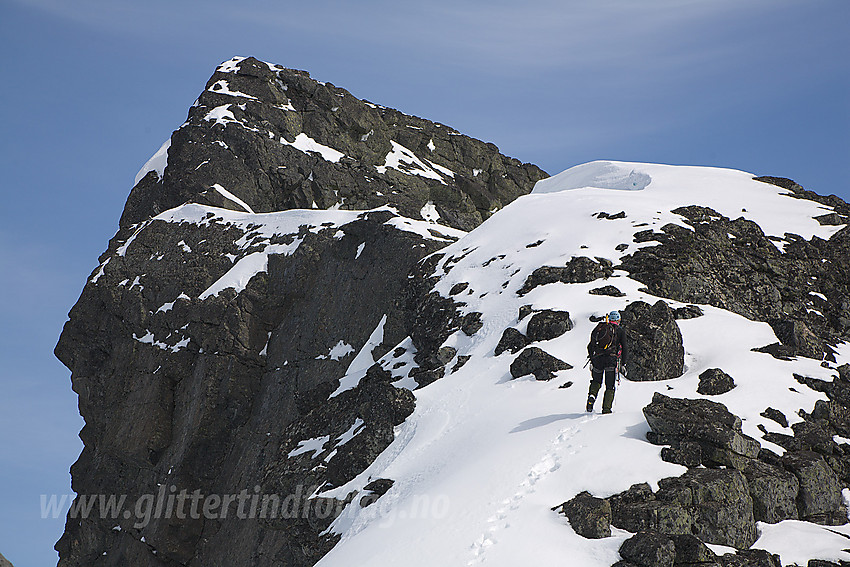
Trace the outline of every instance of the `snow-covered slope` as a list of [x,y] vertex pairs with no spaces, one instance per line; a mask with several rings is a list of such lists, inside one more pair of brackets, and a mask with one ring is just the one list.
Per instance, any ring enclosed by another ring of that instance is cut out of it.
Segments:
[[[614,261],[650,243],[634,243],[634,233],[674,223],[692,230],[672,209],[697,203],[734,219],[742,216],[759,224],[767,235],[828,238],[842,227],[823,226],[812,218],[831,210],[814,202],[788,198],[780,187],[754,181],[752,174],[723,169],[593,161],[537,183],[534,192],[513,202],[466,236],[447,247],[434,275],[440,278],[434,289],[446,297],[458,282],[470,285],[453,299],[465,302],[463,313],[482,312],[483,327],[472,336],[456,331],[445,344],[470,360],[444,378],[416,391],[416,410],[396,431],[396,440],[366,471],[349,483],[323,495],[341,497],[377,478],[391,478],[396,484],[371,507],[349,506],[330,528],[342,539],[320,562],[320,566],[463,565],[534,565],[609,566],[619,559],[618,548],[630,534],[615,528],[613,537],[594,541],[579,536],[552,508],[585,490],[604,498],[643,481],[655,486],[660,478],[679,475],[687,469],[660,460],[660,448],[646,441],[647,424],[642,411],[656,391],[680,398],[697,398],[698,375],[708,368],[720,367],[733,376],[738,387],[714,398],[743,419],[743,431],[780,455],[785,450],[762,439],[759,428],[780,432],[780,425],[759,415],[768,404],[798,422],[797,410],[810,411],[823,394],[800,386],[793,373],[830,381],[835,372],[806,357],[785,361],[751,350],[777,341],[771,326],[710,306],[701,306],[705,316],[678,321],[684,342],[686,371],[680,379],[656,382],[622,382],[618,391],[612,416],[584,413],[589,373],[584,365],[588,336],[594,324],[589,319],[640,300],[653,303],[659,299],[640,290],[644,286],[619,269],[607,280],[627,295],[619,298],[588,294],[602,283],[541,285],[520,297],[517,292],[537,267],[562,265],[575,256],[604,257]],[[574,366],[547,383],[528,377],[512,380],[508,367],[515,357],[508,352],[493,356],[503,330],[510,325],[524,331],[527,320],[517,323],[520,306],[568,311],[576,327],[559,337],[536,345]],[[753,546],[781,554],[783,564],[814,558],[850,560],[846,541],[850,528],[788,522],[759,526],[763,537]],[[838,364],[850,361],[850,346],[838,345]],[[624,218],[600,219],[598,213],[613,215],[623,210]],[[395,362],[389,355],[381,362],[390,370]]]

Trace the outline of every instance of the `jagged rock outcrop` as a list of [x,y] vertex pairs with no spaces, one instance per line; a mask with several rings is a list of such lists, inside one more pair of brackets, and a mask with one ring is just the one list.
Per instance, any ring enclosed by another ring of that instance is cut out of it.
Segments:
[[671,450],[661,451],[663,459],[693,467],[702,464],[709,466],[727,466],[742,470],[750,460],[758,457],[760,446],[756,440],[742,433],[740,418],[732,414],[721,404],[707,400],[693,400],[672,398],[656,392],[650,404],[644,408],[644,414],[651,429],[646,436],[652,443],[671,446]]
[[[662,479],[656,494],[645,484],[632,486],[629,490],[609,498],[612,512],[611,524],[633,532],[647,530],[668,536],[691,534],[708,543],[721,543],[745,550],[756,540],[755,521],[776,523],[789,519],[799,519],[827,525],[847,523],[847,515],[841,493],[842,485],[838,471],[846,470],[838,450],[827,432],[817,432],[818,420],[804,415],[810,419],[793,425],[794,436],[781,436],[790,449],[781,458],[762,448],[757,441],[741,433],[741,420],[732,414],[721,404],[705,400],[675,399],[656,393],[644,412],[651,429],[647,436],[651,442],[671,445],[662,450],[662,459],[688,466],[689,470],[680,477]],[[725,565],[745,561],[746,556],[720,560]],[[765,434],[765,439],[779,439],[780,434]],[[757,561],[769,561],[764,556]]]
[[694,520],[691,515],[681,503],[674,500],[666,500],[658,499],[647,483],[632,486],[629,490],[608,498],[611,506],[612,516],[611,522],[614,526],[631,532],[650,531],[671,535],[691,533]]
[[[163,517],[69,518],[58,546],[61,566],[104,564],[148,565],[261,564],[313,565],[335,542],[335,536],[322,534],[339,510],[359,495],[306,500],[314,488],[340,486],[362,471],[393,439],[393,428],[413,410],[413,395],[392,384],[410,375],[421,385],[464,363],[439,340],[447,328],[476,332],[481,316],[460,316],[454,303],[427,294],[427,265],[418,261],[457,238],[457,228],[472,229],[496,209],[529,190],[546,173],[500,154],[495,146],[466,137],[448,127],[359,100],[343,89],[311,79],[307,73],[238,57],[217,69],[182,125],[145,168],[129,196],[118,230],[71,311],[55,353],[70,370],[82,417],[84,450],[72,468],[72,485],[77,494],[126,494],[129,503],[159,492],[199,494],[203,499],[246,493],[259,502],[248,519],[238,518],[243,502],[220,502],[214,513]],[[341,383],[359,352],[367,362]],[[387,364],[365,369],[383,356]],[[276,515],[269,513],[277,498],[281,504]],[[413,344],[393,348],[410,335]]]
[[740,550],[736,553],[718,556],[694,535],[665,535],[650,531],[642,531],[627,539],[618,550],[623,560],[615,563],[614,567],[780,567],[781,563],[778,556],[772,555],[762,550]]
[[[674,210],[692,229],[670,224],[663,226],[660,232],[649,230],[635,233],[635,242],[659,242],[656,246],[645,247],[624,258],[620,267],[630,272],[632,277],[644,283],[652,294],[680,301],[714,305],[772,325],[781,343],[766,351],[777,356],[805,356],[819,359],[832,357],[831,346],[850,334],[850,226],[846,226],[828,240],[815,237],[809,240],[787,233],[781,242],[784,252],[777,248],[777,242],[766,236],[757,224],[743,218],[732,220],[707,207],[689,206]],[[839,198],[817,198],[829,201],[846,214],[848,205]]]
[[757,538],[752,499],[745,477],[738,471],[726,469],[693,468],[680,477],[671,477],[659,481],[659,490],[654,494],[647,484],[634,485],[627,491],[609,498],[612,513],[611,524],[631,532],[648,531],[666,536],[695,535],[703,542],[730,546],[746,550]]

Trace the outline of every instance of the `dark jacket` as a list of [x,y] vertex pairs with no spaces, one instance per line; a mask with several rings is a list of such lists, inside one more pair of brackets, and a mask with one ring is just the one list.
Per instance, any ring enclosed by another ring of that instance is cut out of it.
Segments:
[[[592,349],[595,342],[597,342],[597,336],[603,329],[602,324],[595,327],[591,334],[590,341],[587,346],[588,355],[592,362],[597,367],[604,365],[607,366],[606,362],[614,361],[611,363],[616,365],[616,359],[619,358],[622,364],[626,362],[628,354],[628,347],[624,329],[618,324],[614,324],[617,342],[619,345],[619,350],[617,356],[608,356],[604,355],[595,357]],[[596,364],[595,358],[608,359],[606,360],[599,360],[600,364]]]

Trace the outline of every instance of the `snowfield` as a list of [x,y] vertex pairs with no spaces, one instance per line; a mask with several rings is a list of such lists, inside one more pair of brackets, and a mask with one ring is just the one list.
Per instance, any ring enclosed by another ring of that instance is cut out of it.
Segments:
[[[644,481],[656,488],[658,479],[682,474],[686,468],[660,460],[660,448],[646,441],[647,424],[641,411],[656,391],[675,397],[696,398],[699,373],[718,366],[735,378],[736,389],[712,398],[743,419],[743,431],[779,455],[785,450],[761,439],[760,425],[771,431],[782,431],[780,425],[759,415],[769,404],[797,422],[797,409],[809,410],[824,396],[795,382],[793,372],[830,381],[835,372],[810,359],[778,360],[750,349],[778,341],[769,326],[723,310],[703,305],[704,317],[678,321],[684,340],[686,371],[681,378],[659,382],[621,382],[611,416],[584,413],[590,371],[583,368],[592,317],[640,300],[653,303],[660,299],[638,290],[644,286],[619,270],[606,281],[627,295],[619,298],[587,294],[602,283],[543,285],[520,298],[516,292],[536,267],[562,265],[573,256],[605,257],[614,261],[649,243],[634,244],[633,233],[673,222],[687,227],[671,209],[694,204],[710,207],[733,219],[742,216],[758,223],[768,235],[783,236],[785,232],[828,238],[841,227],[822,226],[812,218],[831,210],[821,205],[784,196],[781,188],[755,181],[749,173],[724,169],[594,161],[539,182],[532,194],[519,198],[467,235],[441,251],[436,290],[446,297],[456,283],[465,282],[470,286],[454,299],[465,302],[464,312],[483,312],[483,328],[470,338],[459,331],[445,343],[470,361],[439,381],[416,391],[416,411],[397,429],[395,442],[364,472],[349,483],[321,495],[341,497],[377,478],[391,478],[396,484],[370,508],[351,504],[329,529],[342,538],[319,566],[471,565],[608,567],[619,559],[618,548],[631,533],[615,529],[613,537],[594,541],[580,536],[552,508],[585,490],[604,498]],[[569,311],[575,327],[564,335],[536,345],[573,366],[548,383],[528,377],[510,380],[509,366],[515,355],[493,353],[505,327],[518,326],[518,309],[522,306]],[[760,524],[761,537],[754,547],[781,554],[784,565],[810,558],[850,560],[847,543],[850,527],[826,527],[788,520],[776,525]],[[358,364],[344,380],[341,389],[353,387],[368,365]],[[850,361],[850,346],[839,345],[838,364]],[[598,219],[595,214],[622,212],[626,218]],[[449,258],[459,259],[450,272],[445,269]],[[410,380],[400,376],[398,385],[410,385]]]

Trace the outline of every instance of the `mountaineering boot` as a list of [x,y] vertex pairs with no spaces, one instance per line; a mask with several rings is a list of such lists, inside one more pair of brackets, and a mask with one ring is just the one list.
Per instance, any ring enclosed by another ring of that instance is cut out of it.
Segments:
[[612,413],[612,407],[615,393],[613,389],[606,388],[603,398],[602,413],[607,414]]
[[592,413],[595,401],[601,387],[601,383],[591,382],[589,388],[586,411]]

